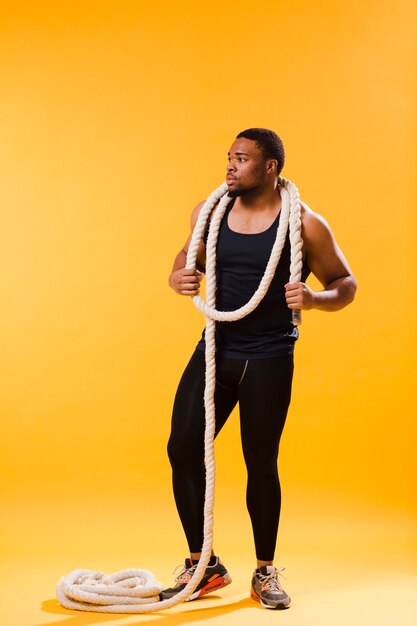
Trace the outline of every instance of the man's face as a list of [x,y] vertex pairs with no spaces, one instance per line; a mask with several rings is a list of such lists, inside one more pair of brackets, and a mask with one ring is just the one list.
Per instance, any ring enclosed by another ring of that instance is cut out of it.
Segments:
[[228,186],[229,195],[233,197],[241,196],[261,187],[265,181],[267,164],[261,149],[255,141],[244,138],[238,138],[233,142],[228,155],[228,161],[226,177],[226,182]]

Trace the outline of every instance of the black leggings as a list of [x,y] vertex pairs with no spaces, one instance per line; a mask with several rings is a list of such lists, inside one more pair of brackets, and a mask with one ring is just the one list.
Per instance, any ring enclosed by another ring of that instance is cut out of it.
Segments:
[[[217,436],[235,406],[239,401],[242,447],[248,474],[247,491],[247,505],[252,524],[257,559],[271,562],[274,557],[278,528],[281,503],[281,493],[277,467],[279,443],[290,401],[293,370],[293,355],[273,358],[252,360],[241,360],[217,358],[217,369],[215,399]],[[171,434],[168,445],[168,452],[173,471],[173,489],[178,512],[186,535],[190,552],[201,552],[203,540],[204,499],[205,487],[204,442],[205,415],[204,406],[205,357],[202,351],[196,350],[186,368],[179,384],[174,403]]]

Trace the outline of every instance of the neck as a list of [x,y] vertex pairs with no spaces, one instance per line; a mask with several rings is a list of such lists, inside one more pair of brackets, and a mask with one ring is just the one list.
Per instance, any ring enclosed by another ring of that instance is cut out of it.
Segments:
[[263,211],[276,208],[280,202],[280,196],[277,185],[260,188],[251,190],[244,194],[236,198],[235,206],[237,205],[239,208],[253,212],[256,211]]

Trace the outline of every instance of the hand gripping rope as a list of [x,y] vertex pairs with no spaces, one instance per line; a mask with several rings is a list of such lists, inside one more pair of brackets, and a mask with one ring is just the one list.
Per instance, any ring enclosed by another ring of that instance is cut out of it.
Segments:
[[[227,193],[227,184],[223,184],[211,194],[201,209],[190,243],[186,264],[187,269],[195,269],[197,251],[208,221],[211,215],[206,254],[206,302],[199,296],[192,297],[194,304],[206,317],[205,343],[206,375],[204,399],[205,409],[205,454],[206,482],[204,512],[204,538],[201,556],[192,577],[183,590],[171,598],[160,601],[159,594],[163,588],[150,571],[139,569],[128,569],[109,575],[101,572],[79,569],[60,579],[56,591],[58,601],[66,608],[97,612],[118,613],[149,613],[172,607],[186,600],[195,590],[202,578],[211,556],[213,541],[213,523],[215,468],[214,449],[215,415],[214,396],[216,375],[215,352],[215,321],[236,321],[251,313],[263,299],[270,285],[280,258],[289,226],[291,253],[289,282],[300,282],[302,267],[302,247],[299,191],[291,181],[280,177],[278,181],[282,204],[280,219],[276,237],[266,269],[257,289],[247,304],[234,311],[221,312],[215,309],[216,275],[216,247],[221,221],[231,198]],[[296,326],[301,323],[300,311],[293,311],[293,322]]]

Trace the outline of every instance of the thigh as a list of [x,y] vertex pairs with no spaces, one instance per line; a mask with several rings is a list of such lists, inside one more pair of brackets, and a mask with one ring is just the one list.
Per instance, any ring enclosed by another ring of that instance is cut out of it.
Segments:
[[[181,378],[175,398],[172,418],[171,441],[177,445],[186,449],[191,453],[192,448],[198,449],[200,456],[204,447],[205,415],[204,400],[205,378],[205,353],[197,349],[192,356]],[[237,388],[227,387],[222,384],[216,384],[215,395],[216,425],[216,436],[221,429],[237,402]]]
[[239,401],[241,425],[242,445],[246,461],[252,464],[276,459],[281,435],[284,427],[291,396],[293,372],[293,355],[281,357],[248,361],[247,369],[239,387]]

